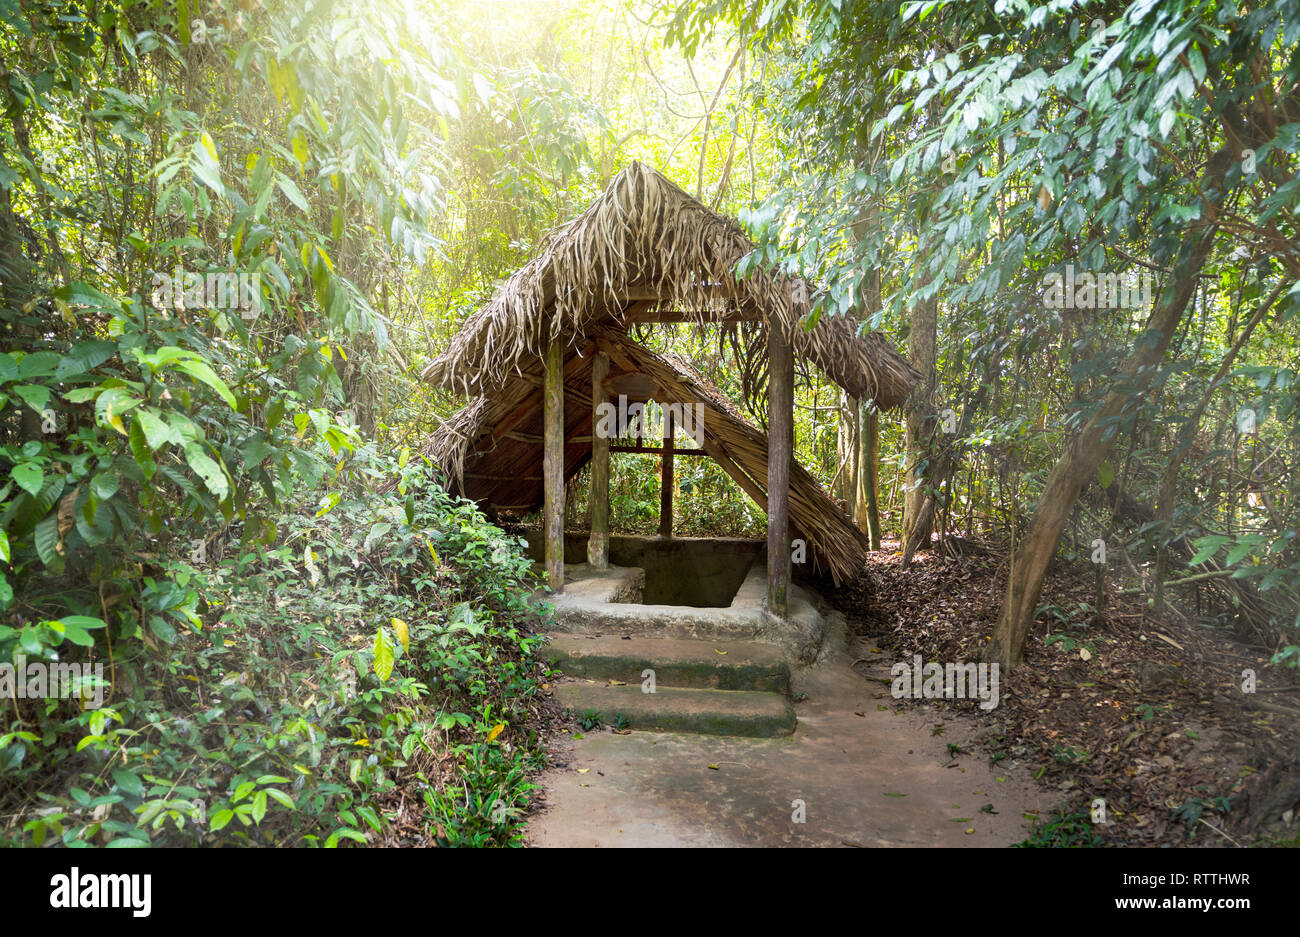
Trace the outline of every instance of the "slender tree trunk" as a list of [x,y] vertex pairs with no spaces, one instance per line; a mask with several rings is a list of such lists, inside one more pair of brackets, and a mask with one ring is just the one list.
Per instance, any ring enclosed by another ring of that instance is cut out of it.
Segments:
[[880,550],[881,532],[878,497],[879,436],[878,411],[873,407],[863,407],[861,416],[862,430],[860,488],[862,498],[865,502],[865,512],[866,530],[870,543],[870,550]]
[[[1124,365],[1119,385],[1132,385],[1129,392],[1110,392],[1101,408],[1069,443],[1047,480],[1027,532],[1015,548],[1002,610],[985,657],[1007,669],[1019,663],[1041,594],[1044,577],[1057,548],[1062,531],[1083,484],[1091,477],[1116,444],[1113,426],[1135,394],[1141,393],[1150,383],[1174,335],[1211,249],[1216,227],[1203,227],[1186,243],[1171,280],[1152,309],[1145,330]],[[1201,190],[1221,200],[1231,154],[1225,150],[1211,158],[1201,181]],[[1112,427],[1112,435],[1106,439],[1106,428]]]
[[936,345],[938,297],[916,302],[911,312],[908,351],[912,364],[921,374],[921,380],[905,404],[906,422],[905,440],[907,467],[904,509],[904,547],[906,552],[928,549],[933,529],[933,509],[926,510],[928,477],[933,474],[931,445],[935,429],[934,397],[937,385],[937,362]]

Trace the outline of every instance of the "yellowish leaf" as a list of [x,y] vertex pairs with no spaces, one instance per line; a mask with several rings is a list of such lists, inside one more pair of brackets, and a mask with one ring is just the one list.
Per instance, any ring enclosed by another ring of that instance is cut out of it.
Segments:
[[409,652],[409,629],[405,622],[399,619],[393,618],[391,621],[392,626],[403,648],[404,652]]
[[504,729],[506,725],[503,723],[499,723],[491,729],[487,736],[486,741],[490,743],[497,738]]

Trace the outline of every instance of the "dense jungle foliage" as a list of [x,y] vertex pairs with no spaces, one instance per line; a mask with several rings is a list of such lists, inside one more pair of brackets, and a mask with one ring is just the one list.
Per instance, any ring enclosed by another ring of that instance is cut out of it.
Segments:
[[[1015,551],[993,657],[1013,664],[1037,614],[1044,564],[1109,546],[1160,613],[1189,614],[1269,648],[1276,666],[1300,667],[1300,237],[1300,4],[1291,0],[996,3],[748,0],[526,3],[333,0],[0,0],[0,322],[0,660],[103,663],[103,706],[75,699],[8,699],[0,736],[0,844],[516,844],[543,748],[536,724],[548,671],[538,657],[539,583],[518,542],[447,491],[417,451],[428,431],[465,403],[416,376],[495,287],[633,158],[658,168],[714,209],[740,217],[759,247],[745,264],[802,273],[821,285],[819,315],[855,314],[906,352],[926,382],[904,413],[878,414],[802,364],[796,380],[796,456],[867,526],[874,487],[882,531],[919,550],[952,536],[997,538]],[[646,343],[690,357],[758,425],[765,423],[765,383],[753,334],[726,340],[687,326],[640,327]],[[765,517],[709,459],[677,463],[679,533],[762,536]],[[658,512],[658,460],[632,454],[615,458],[611,494],[615,530],[653,532]],[[1132,304],[1098,302],[1097,281],[1146,284]],[[577,479],[570,522],[582,525],[585,479]]]

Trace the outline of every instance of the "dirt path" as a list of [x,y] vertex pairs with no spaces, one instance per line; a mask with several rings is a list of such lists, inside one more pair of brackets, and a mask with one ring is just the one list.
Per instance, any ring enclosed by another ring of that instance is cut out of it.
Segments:
[[[565,739],[554,752],[556,765],[542,775],[544,810],[529,823],[529,842],[537,846],[1005,846],[1024,839],[1034,812],[1048,813],[1056,801],[1036,789],[1023,766],[1005,760],[991,770],[986,755],[949,755],[949,742],[973,753],[973,739],[993,716],[940,714],[925,707],[901,709],[891,697],[887,680],[892,658],[861,639],[848,637],[839,615],[833,616],[838,625],[827,639],[828,651],[817,665],[794,673],[793,687],[800,724],[791,739],[762,739],[634,732],[624,736],[600,729],[579,740]],[[795,821],[800,800],[804,822]]]

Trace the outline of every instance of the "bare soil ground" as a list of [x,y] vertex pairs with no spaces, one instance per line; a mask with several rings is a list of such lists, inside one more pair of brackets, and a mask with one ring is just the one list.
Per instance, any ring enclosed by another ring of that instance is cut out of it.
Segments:
[[[905,707],[933,707],[951,721],[977,728],[974,741],[994,766],[1015,762],[1029,766],[1036,781],[1057,797],[1066,814],[1088,814],[1096,798],[1104,799],[1108,823],[1091,827],[1106,846],[1300,845],[1300,675],[1268,664],[1273,650],[1244,644],[1194,611],[1195,595],[1178,595],[1190,607],[1154,621],[1141,595],[1124,595],[1120,583],[1106,589],[1103,613],[1097,614],[1094,569],[1056,568],[1046,583],[1041,602],[1049,606],[1027,642],[1023,666],[1001,677],[1001,703],[991,714],[979,711],[974,701],[898,701]],[[897,543],[885,541],[858,584],[827,596],[847,616],[851,628],[896,661],[977,661],[992,632],[1006,580],[1005,552],[988,543],[969,544],[963,555],[921,554],[904,573]],[[879,673],[868,660],[853,665],[866,678]],[[1243,691],[1245,670],[1256,674],[1255,693]],[[1048,636],[1064,633],[1074,640],[1046,643]]]

